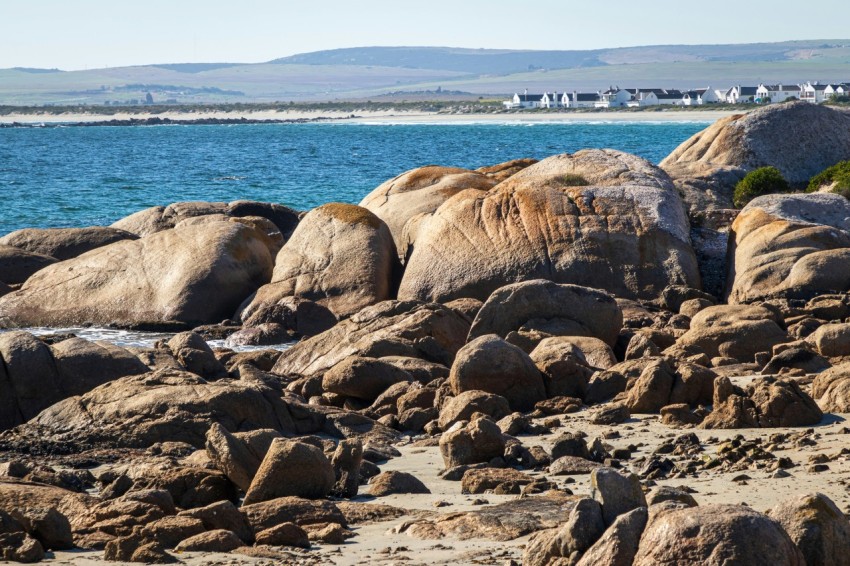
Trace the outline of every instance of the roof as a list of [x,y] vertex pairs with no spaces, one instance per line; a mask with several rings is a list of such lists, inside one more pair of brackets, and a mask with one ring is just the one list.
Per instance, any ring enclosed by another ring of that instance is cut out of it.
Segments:
[[758,87],[740,87],[740,90],[739,95],[743,96],[748,95],[753,95],[757,94]]
[[542,94],[518,94],[519,100],[523,102],[536,102],[541,101],[544,95]]
[[577,101],[594,101],[598,100],[598,95],[595,93],[574,93],[568,95],[570,100]]

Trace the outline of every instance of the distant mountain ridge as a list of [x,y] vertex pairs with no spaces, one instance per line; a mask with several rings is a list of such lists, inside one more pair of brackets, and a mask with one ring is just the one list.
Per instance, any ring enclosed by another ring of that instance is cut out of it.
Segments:
[[263,63],[177,63],[67,71],[28,68],[0,69],[0,105],[81,104],[131,104],[145,99],[150,91],[155,102],[188,103],[315,101],[368,98],[387,95],[403,99],[406,93],[463,92],[474,98],[480,95],[503,96],[528,89],[533,92],[576,90],[594,92],[612,85],[635,88],[671,88],[724,87],[765,83],[794,84],[807,81],[850,82],[850,39],[819,39],[783,42],[721,45],[662,45],[589,50],[555,50],[477,49],[442,47],[357,47],[297,54]]
[[617,64],[668,63],[678,61],[778,61],[799,59],[801,51],[838,49],[850,46],[850,40],[805,40],[773,43],[694,45],[661,45],[589,50],[544,50],[476,49],[441,47],[357,47],[320,51],[294,55],[269,61],[274,64],[340,65],[367,65],[427,69],[436,69],[481,74],[507,74],[539,69],[560,69],[603,66]]

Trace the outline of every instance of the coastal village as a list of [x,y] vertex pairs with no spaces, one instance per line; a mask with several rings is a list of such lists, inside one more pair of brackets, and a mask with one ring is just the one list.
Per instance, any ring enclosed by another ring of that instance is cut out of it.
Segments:
[[790,100],[799,100],[815,103],[821,103],[836,97],[847,96],[850,92],[850,81],[838,83],[822,83],[810,81],[804,84],[782,84],[750,86],[735,85],[727,89],[714,89],[709,87],[686,90],[655,88],[622,88],[613,85],[604,91],[590,92],[545,92],[541,94],[529,94],[527,90],[522,94],[516,93],[512,99],[502,102],[507,109],[561,108],[632,108],[662,105],[683,106],[693,106],[709,104],[764,104],[784,102]]

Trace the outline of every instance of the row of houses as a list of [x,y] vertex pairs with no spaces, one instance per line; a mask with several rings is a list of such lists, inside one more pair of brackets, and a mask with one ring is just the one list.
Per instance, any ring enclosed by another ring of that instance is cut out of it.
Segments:
[[823,102],[833,97],[850,95],[850,83],[821,84],[808,82],[800,85],[760,85],[753,87],[736,85],[728,89],[713,89],[709,87],[683,91],[672,89],[651,88],[647,89],[623,89],[616,87],[594,93],[566,92],[546,92],[542,94],[530,94],[526,91],[522,94],[515,94],[512,99],[502,103],[509,109],[524,108],[607,108],[670,105],[687,106],[720,103],[738,104],[747,103],[764,104],[796,99],[817,103]]

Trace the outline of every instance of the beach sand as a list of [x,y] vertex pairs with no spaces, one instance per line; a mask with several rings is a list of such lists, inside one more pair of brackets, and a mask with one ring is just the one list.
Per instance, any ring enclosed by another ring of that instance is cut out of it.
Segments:
[[275,111],[271,110],[230,112],[185,112],[171,111],[159,113],[120,113],[105,115],[90,113],[70,113],[12,114],[0,116],[0,124],[30,124],[93,123],[112,121],[142,120],[156,118],[184,121],[203,120],[238,120],[244,118],[248,120],[311,121],[344,121],[354,123],[498,123],[502,122],[535,123],[638,122],[711,122],[737,112],[726,110],[687,110],[666,109],[657,111],[632,112],[628,111],[580,112],[528,112],[462,113],[410,112],[393,110],[349,112],[327,111]]

